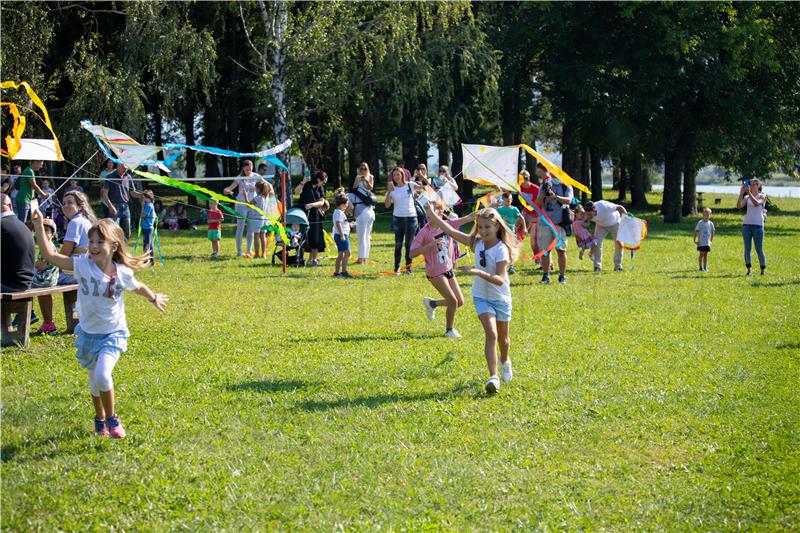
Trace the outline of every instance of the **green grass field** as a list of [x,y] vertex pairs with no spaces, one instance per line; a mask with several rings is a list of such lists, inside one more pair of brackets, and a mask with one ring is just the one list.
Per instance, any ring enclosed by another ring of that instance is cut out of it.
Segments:
[[712,217],[718,230],[707,273],[698,272],[692,234],[696,217],[677,225],[662,225],[655,209],[647,214],[651,232],[635,258],[635,270],[610,272],[612,243],[606,239],[604,272],[596,276],[588,259],[581,260],[571,237],[567,286],[539,286],[540,273],[527,261],[512,278],[514,309],[511,332],[515,379],[492,398],[484,393],[483,333],[470,302],[468,277],[460,278],[467,301],[455,320],[463,339],[445,339],[443,312],[431,323],[424,316],[420,297],[434,293],[420,269],[412,276],[376,276],[377,271],[391,269],[392,241],[385,216],[379,219],[372,257],[386,263],[352,268],[372,273],[349,280],[331,278],[332,260],[319,268],[281,270],[258,260],[235,259],[232,227],[226,228],[221,250],[229,257],[213,261],[204,231],[162,233],[167,266],[139,273],[138,278],[172,299],[163,317],[141,297],[126,297],[131,340],[114,373],[119,412],[129,434],[123,441],[100,440],[92,435],[92,411],[85,372],[78,365],[69,335],[32,339],[30,348],[2,350],[2,530],[405,530],[793,530],[800,527],[800,326],[800,200],[776,200],[782,212],[770,213],[766,228],[767,276],[744,277],[740,228],[742,215],[733,209],[735,198],[726,196]]

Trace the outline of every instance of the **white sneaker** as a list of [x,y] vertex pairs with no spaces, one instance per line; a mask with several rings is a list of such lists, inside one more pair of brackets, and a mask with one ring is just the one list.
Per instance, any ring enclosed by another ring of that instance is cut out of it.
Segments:
[[512,366],[510,358],[506,362],[501,365],[501,373],[502,381],[506,383],[510,382],[513,377]]
[[492,375],[485,385],[486,392],[491,394],[499,392],[500,387],[500,382],[496,375]]
[[445,336],[445,337],[456,338],[460,338],[462,337],[460,333],[456,330],[454,329],[450,329],[446,331]]
[[431,299],[425,296],[423,298],[423,302],[425,309],[426,316],[429,320],[433,320],[435,315],[435,307],[431,306]]

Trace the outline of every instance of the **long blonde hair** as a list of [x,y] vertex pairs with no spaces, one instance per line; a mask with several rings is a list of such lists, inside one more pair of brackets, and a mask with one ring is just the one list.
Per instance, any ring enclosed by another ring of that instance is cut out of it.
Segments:
[[112,260],[116,263],[121,264],[134,270],[139,270],[148,266],[151,258],[147,255],[133,256],[128,253],[126,245],[127,243],[122,230],[118,224],[112,219],[108,218],[104,218],[97,221],[91,228],[88,233],[89,238],[95,233],[101,240],[117,244],[117,249],[112,256]]
[[476,241],[479,239],[477,227],[477,219],[485,219],[497,224],[497,238],[505,244],[509,251],[511,263],[515,262],[519,254],[518,244],[513,232],[494,208],[488,207],[482,209],[477,212],[470,235],[471,241],[470,247],[474,252]]
[[71,196],[75,201],[81,214],[92,224],[97,223],[97,218],[89,202],[87,197],[83,192],[77,191],[68,191],[63,196],[62,200]]

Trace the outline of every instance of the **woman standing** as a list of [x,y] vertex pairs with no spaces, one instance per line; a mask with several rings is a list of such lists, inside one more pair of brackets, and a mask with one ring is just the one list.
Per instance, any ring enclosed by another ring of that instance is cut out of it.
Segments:
[[354,207],[354,213],[358,238],[358,264],[366,264],[369,258],[371,246],[371,235],[375,219],[374,207],[375,203],[375,198],[372,192],[374,184],[374,177],[370,172],[367,162],[362,162],[358,169],[358,173],[354,181],[352,192],[348,196],[349,201]]
[[744,259],[747,270],[746,275],[751,276],[751,247],[754,242],[760,265],[761,276],[765,274],[766,261],[763,249],[764,229],[764,217],[765,205],[767,197],[758,190],[761,184],[758,178],[744,181],[736,207],[740,209],[746,208],[746,212],[742,227],[742,233],[744,241]]
[[439,168],[438,175],[433,178],[432,182],[433,188],[437,191],[446,186],[451,187],[454,191],[458,191],[458,185],[456,181],[452,176],[449,167],[445,165],[441,165]]
[[223,191],[225,195],[232,195],[234,189],[238,188],[236,200],[242,203],[236,204],[235,208],[237,215],[236,244],[238,256],[253,256],[252,245],[253,247],[252,234],[248,233],[246,238],[247,242],[247,250],[246,255],[242,250],[242,239],[246,224],[247,219],[247,215],[250,210],[246,203],[248,197],[252,197],[255,191],[255,183],[264,179],[261,176],[253,172],[253,162],[249,160],[243,160],[240,173]]
[[306,213],[309,220],[309,227],[308,238],[306,246],[310,253],[310,266],[319,266],[318,253],[325,250],[324,232],[323,227],[324,215],[329,206],[325,196],[325,187],[328,177],[326,172],[317,170],[311,178],[305,177],[295,189],[295,193],[300,193],[299,205]]
[[395,167],[390,174],[390,179],[387,185],[387,193],[384,204],[387,208],[393,204],[393,225],[395,237],[394,258],[394,269],[396,274],[401,274],[400,263],[403,247],[405,247],[406,265],[405,269],[407,274],[411,274],[411,258],[410,251],[411,243],[417,232],[417,215],[414,200],[414,194],[420,187],[414,182],[408,181],[404,172],[400,167]]

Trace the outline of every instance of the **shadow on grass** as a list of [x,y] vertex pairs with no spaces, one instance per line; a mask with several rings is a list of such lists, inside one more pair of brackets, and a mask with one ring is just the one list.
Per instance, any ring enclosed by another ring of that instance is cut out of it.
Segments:
[[473,387],[468,385],[460,385],[448,391],[443,391],[418,394],[407,394],[399,393],[385,394],[356,398],[344,398],[336,400],[324,401],[315,401],[311,400],[302,402],[297,405],[298,408],[308,411],[316,412],[339,408],[358,407],[376,408],[386,404],[391,404],[401,402],[421,402],[433,400],[436,401],[448,400]]
[[794,350],[800,349],[800,342],[786,342],[780,344],[776,346],[777,349],[781,349]]
[[742,274],[717,274],[715,275],[697,271],[695,269],[690,271],[685,271],[685,274],[680,274],[671,276],[671,279],[702,279],[706,278],[719,279],[727,279],[742,278],[745,276]]
[[800,279],[792,279],[794,280],[778,281],[754,281],[752,284],[753,287],[782,287],[794,285],[800,285]]
[[318,383],[310,383],[300,380],[264,380],[260,381],[253,381],[225,386],[226,390],[235,392],[248,391],[253,391],[263,393],[272,393],[292,391],[318,386]]
[[308,344],[322,342],[339,342],[343,343],[358,342],[381,341],[403,341],[411,339],[428,339],[441,338],[441,335],[433,334],[417,334],[404,332],[399,334],[383,335],[362,334],[356,335],[347,335],[332,337],[298,338],[291,338],[283,340],[281,344],[292,343],[303,343]]
[[34,440],[26,440],[23,445],[9,444],[3,444],[0,448],[0,462],[5,463],[14,461],[20,453],[24,454],[22,461],[40,460],[52,458],[62,454],[66,455],[70,454],[75,450],[71,450],[72,444],[85,439],[89,436],[97,442],[99,439],[93,435],[87,433],[85,429],[76,427],[69,431],[61,431],[52,436]]

